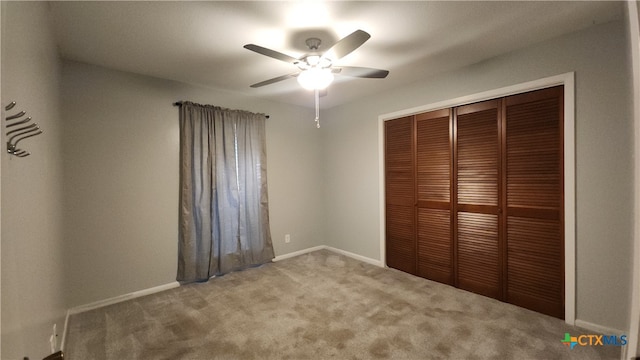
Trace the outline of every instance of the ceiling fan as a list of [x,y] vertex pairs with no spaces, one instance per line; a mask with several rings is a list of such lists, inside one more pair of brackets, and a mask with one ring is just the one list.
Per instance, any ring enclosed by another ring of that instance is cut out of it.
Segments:
[[292,77],[297,77],[300,84],[305,88],[311,90],[320,90],[325,88],[333,81],[333,74],[362,78],[385,78],[390,71],[363,67],[335,66],[334,62],[344,57],[365,43],[371,36],[363,30],[357,30],[335,43],[329,50],[323,53],[319,51],[321,40],[317,38],[309,38],[305,41],[310,51],[299,59],[255,44],[246,44],[244,48],[269,57],[295,65],[299,71],[273,78],[251,85],[252,89],[282,81]]
[[316,115],[315,120],[319,129],[319,98],[320,90],[324,90],[334,80],[334,74],[352,77],[365,78],[385,78],[389,74],[388,70],[363,67],[341,66],[335,66],[334,62],[351,53],[365,43],[372,36],[363,30],[357,30],[335,43],[329,50],[323,53],[319,51],[322,41],[318,38],[308,38],[305,42],[310,51],[309,53],[297,58],[254,44],[246,44],[244,48],[269,57],[295,65],[299,69],[295,73],[287,74],[273,78],[251,85],[253,89],[295,77],[303,88],[310,90],[314,90],[315,94]]

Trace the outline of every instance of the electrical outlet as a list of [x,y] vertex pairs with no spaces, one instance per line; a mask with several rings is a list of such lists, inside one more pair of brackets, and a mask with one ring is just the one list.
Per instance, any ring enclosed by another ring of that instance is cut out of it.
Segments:
[[290,234],[286,234],[285,237],[285,243],[290,243],[291,239]]

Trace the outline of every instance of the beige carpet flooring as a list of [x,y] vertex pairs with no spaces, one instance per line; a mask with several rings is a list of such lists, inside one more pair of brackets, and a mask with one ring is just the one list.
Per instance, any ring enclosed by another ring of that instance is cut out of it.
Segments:
[[65,359],[76,360],[173,359],[521,359],[620,359],[620,348],[611,346],[577,346],[572,350],[561,343],[566,331],[574,336],[591,332],[568,326],[563,321],[391,269],[383,269],[323,250],[212,279],[208,283],[193,284],[72,316],[69,320]]

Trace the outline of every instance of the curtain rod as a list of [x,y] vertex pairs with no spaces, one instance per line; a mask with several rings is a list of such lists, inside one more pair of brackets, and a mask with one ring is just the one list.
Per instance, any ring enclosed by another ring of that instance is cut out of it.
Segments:
[[[183,101],[178,101],[174,103],[173,102],[173,106],[181,106],[183,103]],[[269,115],[265,115],[266,119],[269,119],[270,117]]]

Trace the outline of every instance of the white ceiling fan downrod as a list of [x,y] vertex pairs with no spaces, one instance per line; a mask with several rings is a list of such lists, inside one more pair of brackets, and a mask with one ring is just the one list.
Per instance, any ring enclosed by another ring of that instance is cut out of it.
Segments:
[[315,97],[315,117],[316,127],[319,128],[320,128],[319,117],[319,89],[315,88],[317,89],[314,89]]

